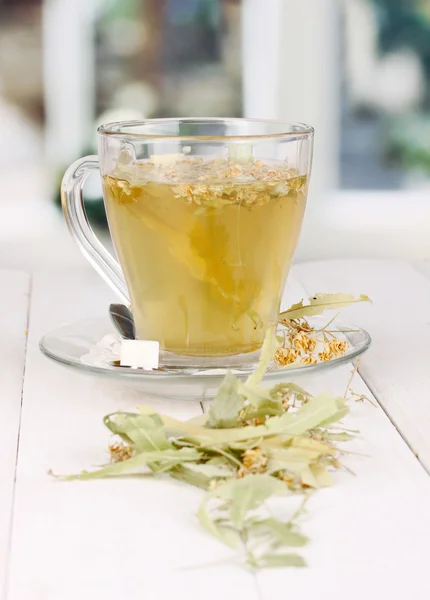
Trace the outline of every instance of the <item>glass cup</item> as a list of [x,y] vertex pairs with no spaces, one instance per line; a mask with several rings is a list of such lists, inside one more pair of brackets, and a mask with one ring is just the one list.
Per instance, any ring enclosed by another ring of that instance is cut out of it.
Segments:
[[[137,338],[160,342],[162,365],[232,367],[248,366],[256,361],[267,331],[276,326],[282,293],[298,239],[306,203],[312,157],[313,129],[307,125],[250,119],[181,118],[112,123],[99,127],[99,158],[91,156],[76,161],[65,174],[62,185],[62,204],[67,223],[73,237],[88,260],[133,313]],[[119,263],[99,242],[89,225],[83,205],[82,188],[85,180],[92,170],[100,170],[109,227]]]

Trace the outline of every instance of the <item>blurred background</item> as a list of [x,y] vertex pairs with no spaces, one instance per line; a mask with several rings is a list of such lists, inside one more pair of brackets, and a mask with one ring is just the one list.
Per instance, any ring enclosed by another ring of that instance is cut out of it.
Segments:
[[[308,122],[316,127],[316,148],[311,198],[297,260],[350,256],[430,258],[430,0],[0,0],[0,257],[0,267],[32,267],[56,263],[63,265],[80,264],[83,260],[67,234],[59,208],[59,184],[66,167],[78,157],[96,152],[96,128],[101,122],[167,116],[250,116]],[[108,237],[97,179],[85,189],[89,217],[101,236]]]

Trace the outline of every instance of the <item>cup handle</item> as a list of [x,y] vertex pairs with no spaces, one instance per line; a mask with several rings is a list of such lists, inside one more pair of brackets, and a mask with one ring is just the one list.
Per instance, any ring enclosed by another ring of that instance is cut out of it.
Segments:
[[125,304],[130,305],[128,291],[120,265],[100,242],[90,226],[85,210],[82,192],[84,183],[90,173],[95,170],[99,170],[98,156],[87,156],[76,161],[68,168],[62,180],[61,193],[62,206],[68,228],[73,238],[83,254],[94,268]]

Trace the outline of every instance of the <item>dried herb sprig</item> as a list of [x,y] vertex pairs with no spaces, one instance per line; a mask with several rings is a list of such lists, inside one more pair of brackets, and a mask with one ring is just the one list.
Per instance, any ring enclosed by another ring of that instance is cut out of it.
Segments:
[[278,367],[287,367],[299,364],[310,365],[328,361],[345,355],[349,346],[347,339],[339,337],[351,330],[330,329],[337,315],[330,319],[325,326],[317,329],[309,323],[308,318],[321,314],[328,309],[336,309],[360,302],[371,302],[367,296],[361,294],[357,299],[350,294],[317,294],[309,298],[307,305],[303,300],[279,314],[278,346],[274,355],[274,361]]
[[[225,377],[207,415],[183,422],[156,412],[150,407],[139,407],[136,413],[117,412],[106,416],[103,423],[119,440],[109,446],[112,461],[98,470],[62,477],[66,480],[83,480],[125,475],[138,472],[155,475],[165,474],[206,490],[198,515],[199,522],[204,529],[229,546],[242,551],[246,563],[253,568],[306,565],[303,557],[296,551],[309,541],[299,530],[298,521],[303,512],[303,506],[286,521],[275,518],[268,509],[267,500],[278,495],[303,494],[305,501],[314,490],[333,484],[332,471],[343,467],[338,443],[351,439],[354,435],[335,426],[349,411],[345,398],[333,397],[326,393],[315,397],[292,382],[281,383],[267,390],[260,383],[273,356],[275,341],[272,331],[266,337],[259,368],[244,382],[229,372]],[[303,313],[294,317],[295,328],[309,333]]]

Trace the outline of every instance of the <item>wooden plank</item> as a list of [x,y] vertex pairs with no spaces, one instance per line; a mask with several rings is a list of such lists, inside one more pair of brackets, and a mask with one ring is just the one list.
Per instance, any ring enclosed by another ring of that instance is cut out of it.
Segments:
[[430,279],[430,259],[423,259],[421,260],[414,260],[410,261],[410,264],[417,270],[424,275],[429,279]]
[[21,399],[26,348],[30,278],[28,274],[18,271],[0,270],[0,278],[2,293],[0,297],[0,373],[1,389],[0,412],[0,437],[2,448],[0,466],[0,597],[3,597],[2,590],[6,577],[9,550],[11,517],[12,519],[16,460],[19,435],[19,429],[21,410]]
[[[426,600],[430,597],[430,584],[427,574],[426,534],[430,529],[430,479],[387,417],[382,409],[367,402],[361,403],[351,402],[351,413],[344,421],[345,427],[361,430],[359,438],[347,444],[345,449],[353,453],[343,460],[356,473],[355,477],[347,473],[335,472],[336,486],[319,492],[309,501],[308,512],[302,523],[303,530],[312,540],[304,553],[310,568],[304,569],[275,569],[263,571],[256,576],[263,600],[280,597],[280,590],[288,591],[288,597],[309,600],[317,598],[336,600],[385,597],[395,600],[406,598]],[[314,393],[326,390],[337,395],[343,395],[353,366],[345,366],[318,376],[300,377],[297,382]],[[290,277],[284,306],[307,295],[294,277]],[[356,375],[353,384],[354,391],[372,398],[372,394],[360,376]],[[344,290],[341,286],[332,287],[322,279],[314,291]]]
[[[117,409],[132,410],[138,403],[149,402],[140,392],[131,393],[118,385],[111,387],[94,377],[79,375],[47,360],[37,349],[40,335],[61,322],[100,314],[112,299],[111,293],[92,271],[36,273],[34,283],[18,467],[8,600],[66,600],[80,597],[118,600],[126,597],[131,600],[179,598],[232,599],[237,597],[236,588],[240,588],[244,597],[254,600],[258,597],[253,576],[227,563],[223,568],[195,567],[230,557],[231,552],[211,539],[199,529],[195,516],[201,497],[201,491],[168,480],[156,481],[144,478],[65,483],[52,480],[47,474],[49,467],[58,473],[71,473],[106,461],[107,433],[101,421],[103,415]],[[201,413],[200,403],[153,401],[154,406],[180,418],[187,418]]]
[[359,305],[349,308],[344,317],[368,329],[373,339],[372,347],[362,358],[360,372],[369,387],[423,464],[430,470],[430,404],[427,399],[430,392],[430,320],[428,315],[430,304],[430,281],[410,265],[404,262],[380,260],[364,260],[348,261],[339,260],[300,265],[296,270],[296,274],[309,293],[320,290],[366,293],[373,299],[373,306]]
[[[348,448],[369,456],[350,456],[347,461],[358,477],[338,474],[338,485],[313,497],[303,527],[313,540],[307,552],[310,569],[269,571],[258,575],[259,597],[252,577],[230,564],[215,568],[187,569],[192,566],[231,556],[197,528],[194,516],[201,493],[177,484],[134,479],[85,483],[58,483],[46,477],[46,468],[69,473],[102,461],[106,438],[99,416],[117,408],[131,409],[137,401],[99,387],[99,380],[78,376],[48,361],[36,351],[39,336],[61,321],[96,314],[111,298],[95,276],[77,273],[36,276],[27,368],[17,486],[9,600],[90,597],[141,599],[142,595],[158,599],[175,597],[233,598],[239,595],[253,599],[278,597],[280,589],[305,600],[313,598],[356,599],[384,593],[391,598],[409,597],[419,600],[429,597],[425,559],[425,533],[430,527],[428,509],[430,480],[382,411],[368,404],[354,403],[346,426],[359,428],[363,435]],[[326,388],[335,393],[343,393],[350,369],[346,367],[300,383],[314,391]],[[192,405],[166,403],[163,409],[186,417]],[[287,304],[304,292],[290,282]],[[358,378],[353,389],[367,390]]]
[[[304,552],[309,568],[301,569],[263,571],[257,576],[263,600],[275,599],[278,589],[288,589],[291,596],[306,600],[318,598],[334,600],[361,600],[365,598],[378,598],[426,600],[430,597],[430,582],[427,574],[426,539],[430,526],[430,479],[382,410],[367,403],[351,402],[351,413],[344,421],[345,427],[361,430],[359,438],[346,444],[345,450],[355,453],[342,459],[356,475],[336,471],[334,487],[317,492],[309,501],[307,514],[302,521],[302,529],[312,540]],[[351,367],[343,367],[307,382],[301,379],[300,384],[314,392],[326,390],[334,394],[343,394],[351,371]],[[355,377],[353,390],[372,398],[372,394],[360,377]]]

